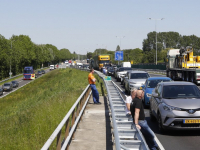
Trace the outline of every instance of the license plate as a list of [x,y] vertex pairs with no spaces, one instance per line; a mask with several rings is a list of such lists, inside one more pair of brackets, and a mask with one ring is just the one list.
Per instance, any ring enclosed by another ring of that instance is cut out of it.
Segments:
[[197,83],[200,83],[200,81],[197,81]]
[[188,124],[195,123],[199,123],[200,125],[200,120],[183,120],[183,123]]
[[3,89],[6,90],[8,89]]

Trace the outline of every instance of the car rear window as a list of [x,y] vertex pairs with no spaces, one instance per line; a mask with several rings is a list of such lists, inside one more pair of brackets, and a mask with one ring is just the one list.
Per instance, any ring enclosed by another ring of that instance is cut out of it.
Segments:
[[167,79],[161,80],[163,79],[159,79],[157,80],[148,80],[147,88],[155,88],[156,87],[158,83],[163,82],[167,82],[171,81],[171,79]]
[[131,75],[130,79],[144,79],[149,77],[148,73],[131,73]]
[[5,84],[3,85],[5,86],[9,86],[11,85],[7,83]]
[[168,86],[163,86],[163,96],[161,97],[169,99],[174,98],[200,98],[200,92],[196,85],[166,85]]

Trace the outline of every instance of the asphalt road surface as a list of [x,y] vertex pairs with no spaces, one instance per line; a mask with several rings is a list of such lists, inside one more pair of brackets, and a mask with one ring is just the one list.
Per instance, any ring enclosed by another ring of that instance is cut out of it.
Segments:
[[[159,129],[158,128],[158,124],[155,120],[155,122],[150,121],[149,110],[150,109],[145,109],[145,114],[148,124],[155,134],[163,146],[166,150],[199,150],[200,148],[200,131],[196,130],[197,131],[192,131],[188,130],[184,131],[166,131],[168,132],[164,134],[160,133]],[[124,92],[124,87],[119,83],[121,82],[116,82],[116,79],[112,77],[112,79]],[[151,77],[156,76],[161,76],[163,75],[150,74]],[[125,95],[123,92],[122,94],[125,99]]]

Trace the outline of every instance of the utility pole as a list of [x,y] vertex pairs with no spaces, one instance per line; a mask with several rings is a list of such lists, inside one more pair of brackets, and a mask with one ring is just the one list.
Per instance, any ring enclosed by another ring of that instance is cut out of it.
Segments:
[[164,18],[159,19],[149,18],[151,20],[155,20],[155,26],[156,38],[156,66],[157,64],[157,36],[156,25],[157,21],[160,21],[164,19]]

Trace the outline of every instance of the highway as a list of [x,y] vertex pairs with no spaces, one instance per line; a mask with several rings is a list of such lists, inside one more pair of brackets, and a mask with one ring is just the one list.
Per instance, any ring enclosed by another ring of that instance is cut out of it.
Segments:
[[[168,131],[163,135],[158,129],[158,124],[155,120],[155,122],[150,121],[149,110],[150,109],[145,109],[145,116],[148,123],[148,124],[155,134],[163,146],[166,150],[187,150],[189,149],[196,150],[200,149],[199,147],[200,139],[200,130],[192,131],[187,130],[185,131]],[[117,84],[120,89],[124,91],[124,87],[119,83],[121,82],[116,82],[116,80],[113,76],[112,78],[112,82],[113,81]],[[150,74],[151,77],[156,76],[161,76],[163,75]],[[125,100],[125,95],[123,92],[122,94]]]
[[[18,81],[19,82],[19,86],[17,88],[13,88],[13,90],[12,91],[4,92],[3,91],[3,95],[0,96],[0,98],[4,97],[13,92],[24,86],[34,80],[23,80],[23,77],[15,80]],[[43,75],[37,75],[39,76],[35,79],[38,80],[36,79],[42,76],[46,74],[41,74]],[[48,69],[46,69],[45,72],[47,73],[51,70]],[[16,79],[12,79],[14,80]]]

